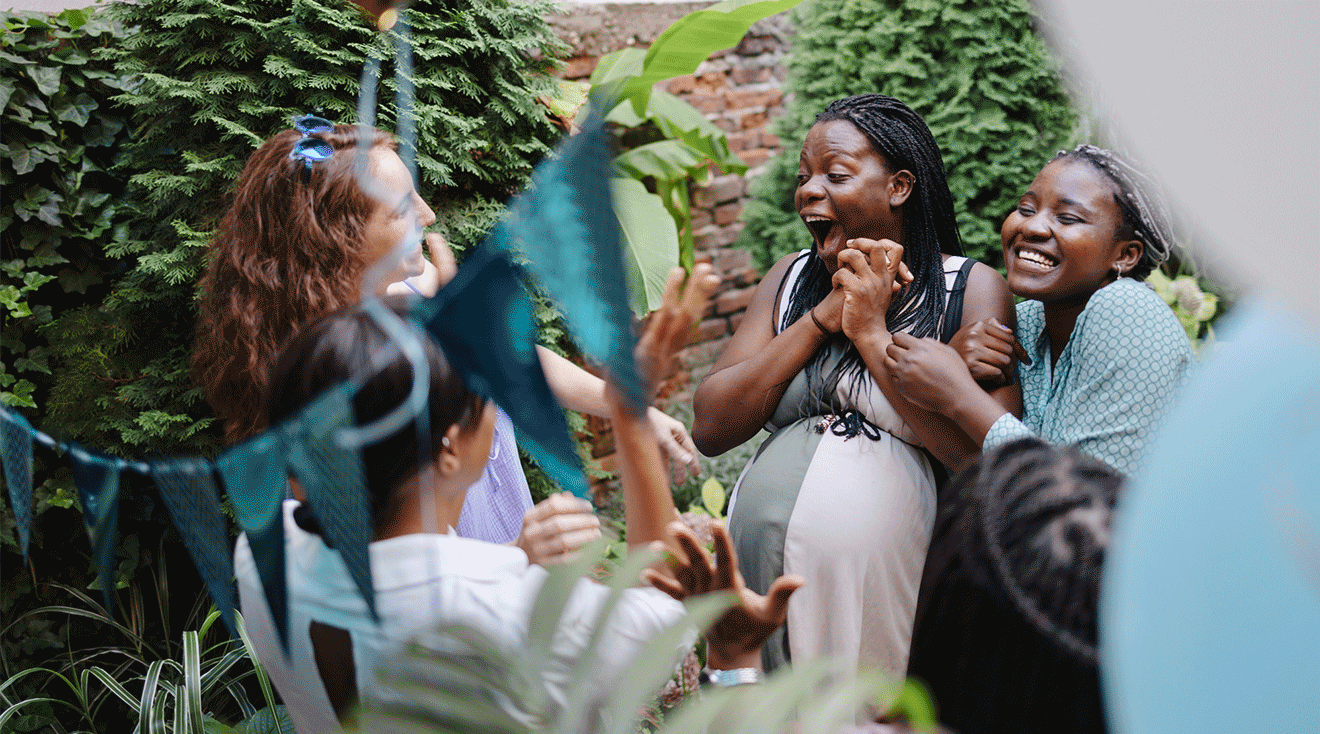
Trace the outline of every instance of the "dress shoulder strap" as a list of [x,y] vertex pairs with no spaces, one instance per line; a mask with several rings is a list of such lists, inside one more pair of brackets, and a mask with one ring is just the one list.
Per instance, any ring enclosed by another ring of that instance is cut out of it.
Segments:
[[[940,340],[945,343],[949,342],[957,332],[961,325],[965,290],[970,272],[977,261],[968,258],[957,256],[948,259],[945,263],[946,285],[948,296],[942,320],[942,327],[940,331]],[[952,283],[948,283],[949,275],[953,275]]]
[[773,322],[772,327],[773,333],[777,334],[781,331],[782,319],[788,304],[788,299],[793,291],[789,284],[795,284],[805,266],[811,250],[805,249],[801,250],[786,272],[778,287],[776,299],[776,306],[772,315]]

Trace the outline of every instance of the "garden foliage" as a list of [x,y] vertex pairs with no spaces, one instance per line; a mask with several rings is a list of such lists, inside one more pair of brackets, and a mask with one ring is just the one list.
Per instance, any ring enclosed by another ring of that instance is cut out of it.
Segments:
[[793,210],[792,200],[799,148],[816,114],[833,100],[857,93],[879,92],[899,98],[924,117],[941,148],[967,255],[1001,266],[998,231],[1002,220],[1043,163],[1058,149],[1069,143],[1076,119],[1059,81],[1058,66],[1034,32],[1035,16],[1026,0],[810,0],[793,11],[797,32],[788,62],[787,113],[775,123],[786,152],[773,159],[752,187],[753,198],[742,215],[747,224],[738,243],[754,252],[765,268],[782,255],[810,245],[810,237]]

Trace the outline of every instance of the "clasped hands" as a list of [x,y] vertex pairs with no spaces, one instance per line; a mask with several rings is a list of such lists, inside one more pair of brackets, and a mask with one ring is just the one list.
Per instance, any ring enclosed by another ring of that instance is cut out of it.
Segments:
[[889,239],[855,238],[847,241],[846,248],[837,255],[837,268],[832,277],[833,289],[824,300],[813,308],[811,314],[823,330],[836,333],[841,332],[855,343],[869,335],[888,332],[885,317],[893,296],[914,279],[903,258],[904,247]]

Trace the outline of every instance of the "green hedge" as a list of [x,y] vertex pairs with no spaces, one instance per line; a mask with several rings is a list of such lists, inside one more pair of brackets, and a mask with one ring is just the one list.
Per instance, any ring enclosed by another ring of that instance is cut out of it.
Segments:
[[1026,0],[911,0],[880,2],[873,0],[811,0],[793,13],[798,30],[788,62],[787,113],[775,123],[785,149],[754,183],[739,244],[753,251],[765,268],[785,253],[810,246],[810,237],[791,206],[798,151],[815,115],[833,100],[857,93],[882,92],[904,101],[925,118],[941,148],[967,255],[1001,266],[998,231],[1004,217],[1046,159],[1069,142],[1076,118],[1060,85],[1057,65],[1034,32],[1034,17]]

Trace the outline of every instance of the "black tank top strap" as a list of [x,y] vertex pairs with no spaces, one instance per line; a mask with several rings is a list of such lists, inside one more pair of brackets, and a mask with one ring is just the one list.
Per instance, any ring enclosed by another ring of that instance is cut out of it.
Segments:
[[945,343],[949,343],[961,326],[965,290],[970,272],[976,263],[974,259],[966,258],[958,271],[953,285],[950,289],[945,311],[942,318],[942,326],[940,334],[940,340]]

